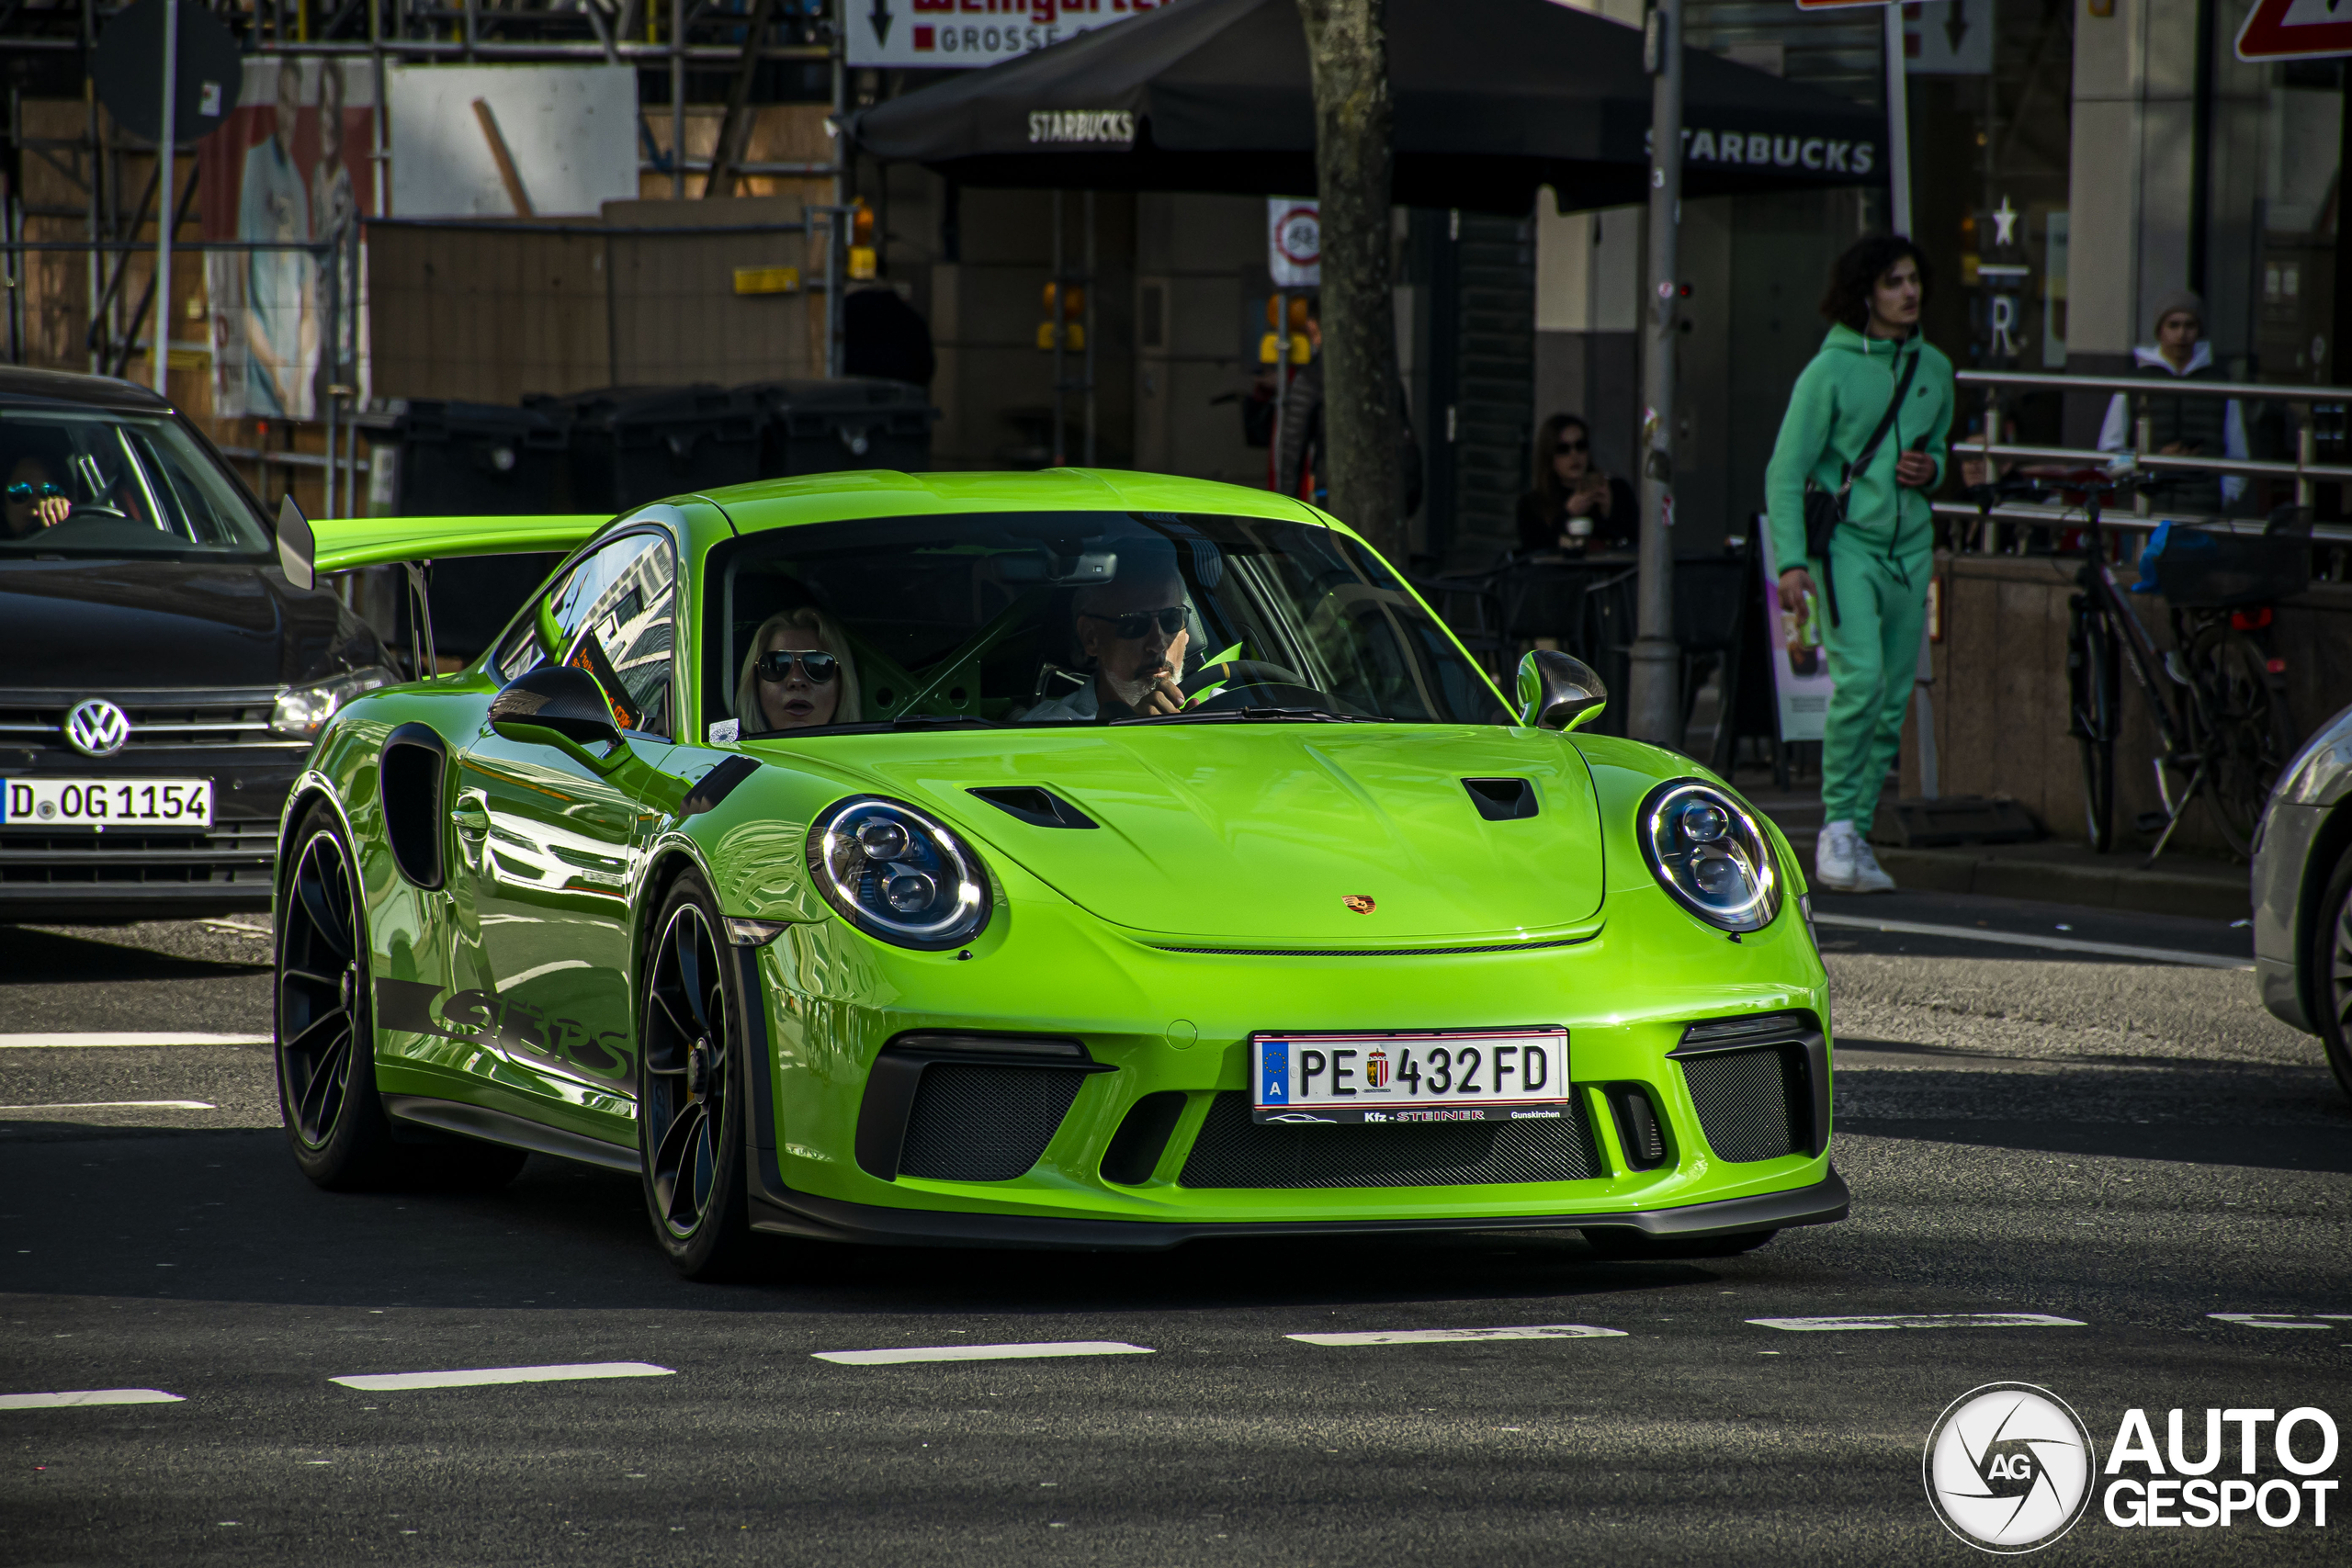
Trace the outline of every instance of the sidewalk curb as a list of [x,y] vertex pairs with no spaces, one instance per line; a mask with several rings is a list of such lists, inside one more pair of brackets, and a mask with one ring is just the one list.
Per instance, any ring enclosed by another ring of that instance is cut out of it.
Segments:
[[[1872,845],[1877,860],[1904,891],[1970,894],[2146,913],[2225,920],[2246,919],[2251,909],[2250,874],[2239,867],[2236,874],[2141,869],[2138,854],[2115,854],[2112,864],[2084,865],[1970,849],[1933,850]],[[1783,831],[1811,874],[1816,830]]]

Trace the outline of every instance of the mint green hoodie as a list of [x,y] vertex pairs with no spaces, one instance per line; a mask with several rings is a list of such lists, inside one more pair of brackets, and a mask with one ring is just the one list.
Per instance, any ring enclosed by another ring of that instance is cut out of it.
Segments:
[[1894,477],[1898,455],[1925,439],[1924,450],[1936,463],[1936,483],[1945,472],[1947,434],[1954,409],[1953,377],[1949,358],[1916,335],[1905,342],[1871,338],[1838,323],[1796,381],[1766,474],[1766,502],[1776,563],[1782,570],[1805,560],[1803,495],[1807,479],[1833,492],[1844,482],[1844,468],[1862,447],[1884,413],[1901,372],[1895,355],[1921,356],[1902,411],[1853,487],[1838,536],[1846,548],[1859,546],[1885,559],[1925,552],[1931,537],[1929,503],[1925,490],[1898,487]]

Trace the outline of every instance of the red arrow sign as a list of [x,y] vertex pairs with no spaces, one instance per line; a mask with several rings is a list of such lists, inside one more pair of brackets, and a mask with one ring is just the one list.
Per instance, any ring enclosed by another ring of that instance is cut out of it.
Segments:
[[2352,6],[2342,0],[2256,0],[2240,29],[2235,42],[2236,58],[2250,62],[2286,59],[2352,55]]

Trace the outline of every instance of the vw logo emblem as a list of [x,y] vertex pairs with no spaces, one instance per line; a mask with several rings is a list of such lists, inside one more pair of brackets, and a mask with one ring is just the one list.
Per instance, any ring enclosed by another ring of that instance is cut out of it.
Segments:
[[121,708],[104,699],[91,698],[79,703],[68,714],[64,727],[65,739],[76,750],[92,758],[108,757],[122,750],[129,738],[130,726]]

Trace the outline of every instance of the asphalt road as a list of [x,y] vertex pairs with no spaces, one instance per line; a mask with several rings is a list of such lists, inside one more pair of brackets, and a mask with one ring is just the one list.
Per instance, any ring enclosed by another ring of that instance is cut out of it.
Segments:
[[[323,1195],[284,1156],[266,1046],[0,1044],[0,1393],[153,1388],[176,1403],[0,1409],[0,1563],[503,1563],[1883,1562],[1977,1561],[1931,1514],[1921,1486],[1922,1443],[1946,1404],[1986,1382],[2042,1384],[2081,1414],[2104,1464],[2127,1409],[2186,1410],[2193,1460],[2207,1409],[2324,1409],[2352,1428],[2352,1112],[2310,1042],[2261,1012],[2247,972],[2187,961],[2243,959],[2245,933],[2215,924],[1941,896],[1819,901],[1836,986],[1840,1168],[1858,1195],[1853,1218],[1720,1263],[1609,1263],[1571,1235],[1201,1246],[1151,1258],[778,1247],[765,1280],[725,1288],[678,1282],[650,1247],[634,1182],[537,1158],[499,1195]],[[266,942],[251,919],[107,931],[0,931],[0,1042],[62,1032],[265,1034]],[[2335,1494],[2325,1529],[2239,1516],[2229,1529],[2120,1529],[2093,1510],[2043,1561],[2341,1562],[2349,1501]],[[330,1381],[394,1372],[637,1362],[659,1374],[469,1387],[369,1389]],[[1048,1359],[844,1364],[829,1352],[1080,1341],[1135,1350]],[[1330,1346],[1295,1335],[1576,1325],[1613,1334]],[[2066,1322],[1799,1331],[1757,1320],[1872,1314],[2036,1314]],[[1996,943],[1968,931],[2157,951],[2172,959]],[[2262,1431],[2252,1481],[2292,1481]],[[2321,1480],[2352,1472],[2349,1432]]]

